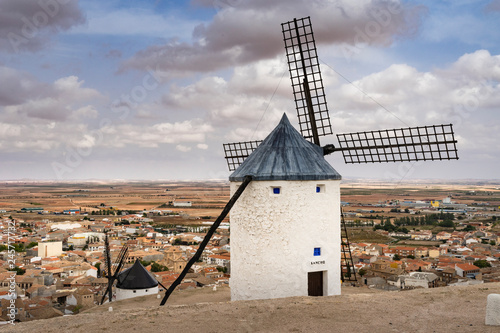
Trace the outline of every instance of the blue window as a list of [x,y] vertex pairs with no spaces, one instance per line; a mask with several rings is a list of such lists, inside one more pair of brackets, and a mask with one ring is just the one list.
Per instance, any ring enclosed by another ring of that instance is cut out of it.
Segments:
[[321,190],[320,186],[317,186],[316,189],[316,193],[320,193],[321,191]]
[[280,187],[273,187],[273,194],[280,194]]
[[314,256],[321,256],[321,248],[317,247],[318,248],[314,248]]

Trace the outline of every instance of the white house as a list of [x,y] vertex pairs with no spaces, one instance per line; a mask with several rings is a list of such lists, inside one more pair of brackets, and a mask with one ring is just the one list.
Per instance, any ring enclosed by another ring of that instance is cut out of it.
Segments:
[[307,141],[294,129],[284,114],[280,123],[249,157],[240,166],[230,177],[231,194],[235,192],[245,177],[251,174],[252,180],[232,209],[230,217],[231,229],[231,274],[230,283],[232,300],[263,299],[298,296],[340,295],[340,181],[341,177],[324,159],[322,148]]
[[56,257],[61,255],[62,253],[62,242],[60,241],[56,241],[54,242],[39,242],[38,245],[38,257],[44,258],[53,256]]

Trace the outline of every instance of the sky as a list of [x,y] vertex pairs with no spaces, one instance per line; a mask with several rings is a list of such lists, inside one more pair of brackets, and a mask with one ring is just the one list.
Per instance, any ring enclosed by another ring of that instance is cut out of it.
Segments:
[[[0,180],[75,180],[98,179],[151,180],[167,179],[184,180],[227,179],[229,173],[224,157],[222,143],[264,139],[277,124],[285,112],[297,129],[296,114],[282,39],[281,23],[310,15],[314,31],[334,134],[371,130],[453,123],[460,160],[356,165],[344,164],[341,153],[325,157],[344,178],[364,178],[398,181],[417,179],[500,179],[497,171],[500,164],[500,1],[448,0],[443,1],[357,0],[190,0],[182,1],[152,0],[37,0],[0,0]],[[322,144],[336,143],[335,134],[321,138]]]

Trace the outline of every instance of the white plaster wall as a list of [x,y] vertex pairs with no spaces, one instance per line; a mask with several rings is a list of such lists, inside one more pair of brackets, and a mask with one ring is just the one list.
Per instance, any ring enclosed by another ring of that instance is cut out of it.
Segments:
[[[323,295],[340,295],[340,180],[324,180],[322,181],[252,181],[245,190],[230,212],[231,229],[231,274],[230,283],[232,300],[263,299],[308,295],[308,272],[319,271],[328,271],[323,276],[325,288]],[[241,183],[231,181],[231,193],[234,193]],[[321,256],[313,256],[314,247],[321,247]],[[316,193],[316,185],[324,185],[324,193]],[[281,187],[281,194],[272,194],[272,187]]]
[[62,253],[62,243],[61,241],[57,241],[55,242],[43,242],[38,244],[38,256],[42,258],[44,258],[54,256],[60,256]]
[[146,289],[137,289],[135,290],[135,294],[133,289],[124,289],[116,288],[116,300],[120,300],[137,297],[141,296],[154,294],[158,294],[158,286],[155,287]]

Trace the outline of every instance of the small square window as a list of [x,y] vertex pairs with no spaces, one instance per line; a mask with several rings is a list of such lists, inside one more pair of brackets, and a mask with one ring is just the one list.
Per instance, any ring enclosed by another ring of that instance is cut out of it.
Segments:
[[280,194],[280,187],[273,187],[272,190],[273,190],[273,194]]
[[319,185],[316,185],[316,193],[324,193],[325,191],[325,185],[321,184],[317,184]]
[[319,248],[314,248],[314,256],[321,256],[321,248],[317,247]]

